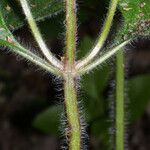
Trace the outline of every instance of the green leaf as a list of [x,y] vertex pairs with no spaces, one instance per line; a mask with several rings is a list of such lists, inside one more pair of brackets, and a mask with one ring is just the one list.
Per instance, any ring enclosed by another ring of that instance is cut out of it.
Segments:
[[96,70],[92,73],[84,76],[83,79],[83,83],[84,91],[91,97],[95,99],[99,99],[99,98],[102,93],[104,89],[107,84],[109,77],[109,67],[110,66],[106,65],[101,68]]
[[107,141],[111,138],[110,137],[108,130],[110,127],[110,123],[107,123],[109,122],[105,120],[107,119],[102,118],[92,123],[90,130],[90,133],[95,137],[96,137],[97,140],[99,140],[99,142],[103,142],[103,144],[105,144],[105,147],[106,145],[108,150],[109,148],[109,144],[111,144]]
[[141,75],[143,76],[138,76],[131,79],[127,82],[127,87],[129,87],[128,91],[129,101],[130,101],[129,104],[129,111],[131,111],[131,117],[129,119],[130,121],[134,121],[138,119],[143,114],[145,109],[146,109],[147,106],[150,101],[150,75]]
[[122,14],[124,18],[124,26],[122,31],[120,35],[121,35],[124,40],[131,38],[135,38],[137,36],[145,36],[150,35],[150,9],[149,4],[150,6],[150,0],[121,0],[120,3],[120,7]]
[[33,127],[34,127],[39,130],[45,133],[53,134],[55,135],[59,134],[59,130],[58,129],[60,122],[60,115],[63,110],[63,107],[60,105],[55,105],[57,106],[52,106],[50,107],[46,110],[42,112],[38,115],[36,117],[33,121]]
[[78,53],[77,54],[77,58],[79,59],[85,56],[88,52],[94,43],[94,41],[91,37],[87,36],[85,36],[81,41],[78,49],[79,49]]
[[[17,28],[23,25],[25,22],[24,18],[25,18],[22,12],[19,2],[16,0],[10,1],[12,0],[1,0],[0,5],[0,9],[5,21],[7,26],[12,30]],[[29,0],[30,7],[34,17],[36,20],[37,21],[43,20],[44,18],[49,17],[53,15],[55,15],[63,10],[63,1],[61,0]],[[0,24],[1,22],[1,17],[0,19]]]

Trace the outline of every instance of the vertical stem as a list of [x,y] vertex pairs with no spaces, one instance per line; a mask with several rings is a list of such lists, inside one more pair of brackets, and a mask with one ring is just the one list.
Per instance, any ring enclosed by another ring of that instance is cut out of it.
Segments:
[[67,117],[69,128],[69,150],[80,150],[81,146],[80,143],[81,145],[81,136],[80,123],[80,119],[79,114],[77,101],[76,86],[76,79],[71,76],[73,75],[69,74],[67,76],[66,74],[65,83],[65,89],[64,87],[65,93],[65,99],[66,111]]
[[124,55],[123,51],[119,51],[116,58],[117,59],[116,62],[116,150],[124,150]]
[[66,3],[66,53],[65,58],[64,84],[65,103],[67,119],[69,127],[69,150],[80,150],[81,146],[81,135],[80,122],[80,118],[78,108],[77,96],[76,89],[76,77],[75,62],[76,42],[76,0],[67,0],[65,1]]
[[66,61],[68,61],[68,65],[70,66],[74,64],[75,59],[76,43],[76,29],[77,31],[76,22],[76,0],[66,0]]

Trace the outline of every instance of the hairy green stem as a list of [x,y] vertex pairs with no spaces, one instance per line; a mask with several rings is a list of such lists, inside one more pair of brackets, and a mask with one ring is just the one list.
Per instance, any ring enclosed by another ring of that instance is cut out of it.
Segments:
[[74,63],[75,59],[76,45],[76,29],[77,31],[76,22],[76,0],[66,0],[66,60],[69,66],[73,66],[75,62]]
[[121,51],[117,54],[116,61],[116,150],[124,150],[124,55],[123,51]]
[[64,85],[65,101],[66,113],[68,122],[69,130],[69,150],[80,150],[81,148],[81,135],[80,122],[80,118],[79,114],[77,98],[76,87],[76,76],[75,63],[76,43],[76,29],[77,31],[76,22],[76,0],[67,0],[65,1],[66,7],[66,49],[64,75]]
[[98,39],[98,41],[94,48],[92,49],[90,53],[81,60],[78,62],[77,63],[77,68],[80,69],[78,68],[83,68],[92,61],[99,52],[100,50],[103,46],[109,33],[110,29],[112,25],[112,23],[115,13],[117,6],[119,0],[111,0],[110,5],[108,11],[107,17],[104,25],[102,29],[102,33],[100,35]]
[[64,86],[65,96],[65,102],[67,118],[69,127],[69,150],[80,150],[81,148],[81,137],[80,120],[78,108],[77,96],[76,89],[76,78],[72,76],[73,75],[69,73],[67,74],[66,74]]

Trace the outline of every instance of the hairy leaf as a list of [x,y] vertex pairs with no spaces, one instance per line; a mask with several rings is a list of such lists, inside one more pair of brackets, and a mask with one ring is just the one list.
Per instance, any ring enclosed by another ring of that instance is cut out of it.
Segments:
[[[23,25],[25,20],[24,21],[24,16],[21,9],[19,2],[20,1],[14,0],[1,0],[0,5],[1,12],[3,16],[7,26],[11,29],[15,29]],[[30,3],[31,10],[36,21],[38,21],[50,16],[55,15],[60,12],[63,8],[63,1],[61,0],[29,0],[29,5]]]
[[138,36],[146,36],[150,34],[150,10],[149,3],[150,5],[150,0],[121,0],[120,3],[120,8],[124,18],[124,26],[122,32],[120,32],[123,40],[129,39],[130,38],[134,38]]

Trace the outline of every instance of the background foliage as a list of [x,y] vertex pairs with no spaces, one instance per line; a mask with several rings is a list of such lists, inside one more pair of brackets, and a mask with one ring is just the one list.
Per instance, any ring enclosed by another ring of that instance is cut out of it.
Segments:
[[[1,110],[3,121],[7,118],[11,124],[13,124],[19,128],[28,124],[30,130],[34,130],[43,134],[47,134],[56,137],[60,137],[60,131],[59,126],[61,117],[59,115],[63,110],[60,100],[60,98],[55,97],[62,94],[62,90],[58,91],[58,89],[62,89],[61,84],[59,86],[57,81],[50,79],[54,77],[47,75],[39,75],[38,84],[35,79],[37,72],[35,72],[28,74],[32,69],[29,71],[27,66],[23,62],[20,66],[20,62],[15,63],[15,58],[12,56],[7,56],[0,50],[0,85],[4,85],[0,89],[0,107],[7,108]],[[113,133],[113,123],[114,117],[112,112],[115,107],[113,104],[115,97],[112,97],[115,88],[114,77],[114,60],[111,61],[96,69],[95,71],[84,76],[81,81],[81,87],[79,97],[82,101],[88,126],[87,130],[90,135],[91,139],[90,141],[92,149],[108,149],[110,146],[110,133]],[[139,57],[137,65],[132,65],[131,60],[135,57],[137,53],[141,52],[144,56],[148,55],[150,59],[150,52],[143,49],[149,50],[150,46],[145,47],[141,47],[140,39],[135,45],[139,45],[140,50],[135,50],[134,55],[131,55],[133,47],[127,52],[127,68],[128,68],[126,82],[126,99],[130,99],[127,105],[127,111],[129,111],[129,115],[127,115],[128,125],[135,124],[144,115],[148,106],[150,98],[150,75],[149,77],[150,69],[147,64],[145,68],[140,70],[138,65],[144,62],[143,57]],[[62,54],[63,50],[64,27],[63,23],[64,17],[64,12],[62,6],[63,2],[59,0],[37,0],[39,1],[31,0],[30,3],[34,17],[39,23],[40,28],[47,42],[55,50],[53,51],[59,58]],[[109,2],[110,1],[88,0],[78,2],[79,8],[78,16],[79,30],[78,38],[79,36],[77,58],[80,58],[88,52],[93,44],[102,26]],[[145,0],[145,3],[139,0],[133,1],[122,1],[116,14],[116,18],[120,18],[120,20],[124,20],[125,26],[118,34],[127,38],[135,36],[139,31],[141,34],[149,34],[149,13],[148,15],[149,9],[148,4],[149,0]],[[31,49],[36,49],[37,47],[31,37],[30,33],[26,33],[27,31],[26,21],[17,1],[2,0],[0,3],[2,13],[7,25],[17,37],[19,37],[27,45],[31,45]],[[117,28],[119,21],[115,18],[113,29],[108,39],[107,43],[111,41],[116,34]],[[0,27],[0,38],[4,38],[6,35]],[[23,90],[28,88],[32,85],[34,90]],[[25,96],[31,92],[35,96]],[[126,33],[130,26],[131,33]],[[26,80],[25,74],[30,75]],[[18,89],[23,89],[20,94]],[[7,63],[8,59],[13,63]],[[46,78],[48,82],[42,80]],[[18,99],[13,95],[18,95]],[[46,85],[46,89],[42,87]],[[107,130],[111,127],[110,131]],[[27,80],[27,86],[25,86]]]

